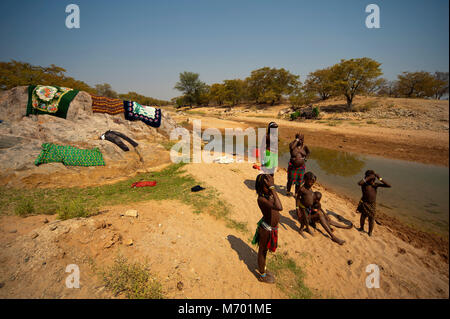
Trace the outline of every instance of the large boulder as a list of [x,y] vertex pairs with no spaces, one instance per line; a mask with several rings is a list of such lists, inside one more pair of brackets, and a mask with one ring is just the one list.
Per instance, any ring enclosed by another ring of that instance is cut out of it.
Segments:
[[[123,114],[113,116],[108,114],[93,113],[91,96],[85,92],[79,92],[71,103],[66,119],[47,115],[34,115],[26,116],[26,106],[28,98],[27,87],[17,87],[1,94],[0,99],[0,131],[0,186],[23,187],[64,187],[97,185],[126,178],[140,172],[145,172],[170,163],[169,152],[160,143],[165,140],[170,133],[177,125],[166,112],[162,111],[162,123],[160,129],[155,129],[140,121],[126,121]],[[88,149],[98,146],[104,157],[107,166],[95,167],[66,167],[61,163],[45,164],[36,167],[33,162],[39,154],[43,143],[53,143],[61,145],[70,145],[81,148]],[[130,152],[124,152],[116,145],[108,141],[99,139],[101,135],[108,130],[113,130],[121,132],[139,143],[139,147],[134,148],[126,142],[130,148]]]

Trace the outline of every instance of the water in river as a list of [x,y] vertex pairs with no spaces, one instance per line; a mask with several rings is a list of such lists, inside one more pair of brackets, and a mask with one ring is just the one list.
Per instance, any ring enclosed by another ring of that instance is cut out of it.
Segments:
[[[418,163],[357,154],[311,146],[311,155],[306,164],[307,170],[315,173],[320,183],[332,189],[339,194],[344,194],[356,200],[361,198],[361,190],[357,183],[363,177],[366,170],[372,169],[391,184],[392,188],[379,188],[377,197],[378,209],[392,216],[397,217],[405,222],[427,231],[448,235],[449,219],[449,168]],[[280,166],[287,168],[290,155],[286,152],[280,155]]]

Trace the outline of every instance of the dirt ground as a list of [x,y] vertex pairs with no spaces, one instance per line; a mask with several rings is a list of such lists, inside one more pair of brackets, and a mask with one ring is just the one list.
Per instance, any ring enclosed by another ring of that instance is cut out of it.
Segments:
[[[0,298],[114,298],[105,288],[92,268],[93,263],[98,269],[110,264],[120,254],[134,261],[147,262],[151,271],[161,281],[166,298],[287,298],[286,293],[277,286],[260,283],[256,278],[256,246],[251,245],[250,241],[261,214],[257,207],[253,181],[258,173],[249,163],[226,164],[189,164],[186,171],[200,181],[204,187],[214,187],[231,209],[231,219],[248,224],[245,233],[226,226],[225,222],[206,214],[194,213],[190,207],[175,201],[131,203],[103,208],[104,213],[85,219],[57,221],[54,216],[35,216],[24,218],[13,216],[0,216],[0,284]],[[336,234],[347,242],[342,246],[333,243],[320,226],[313,237],[302,238],[298,233],[298,222],[294,216],[294,199],[281,195],[283,207],[279,233],[279,247],[277,252],[293,259],[306,273],[305,283],[317,298],[449,298],[448,266],[438,254],[433,254],[424,248],[417,248],[397,237],[388,224],[376,227],[372,238],[354,229],[347,230],[337,229]],[[353,204],[318,186],[314,188],[324,193],[323,204],[330,217],[357,224],[359,219]],[[69,264],[78,264],[81,272],[81,289],[69,289],[65,287],[65,267]],[[380,270],[380,289],[368,289],[365,284],[366,268],[370,264],[377,264]],[[285,178],[284,172],[276,173],[276,184],[281,194]],[[137,218],[119,216],[128,209],[135,209],[140,213]],[[183,289],[176,288],[179,282],[183,283]],[[128,246],[130,238],[134,244]]]

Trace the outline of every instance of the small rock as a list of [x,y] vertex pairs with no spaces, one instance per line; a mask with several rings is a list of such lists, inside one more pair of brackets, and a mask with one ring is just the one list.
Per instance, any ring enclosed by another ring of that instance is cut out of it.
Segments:
[[348,265],[352,265],[353,263],[353,261],[352,260],[348,260],[347,263]]
[[399,247],[398,249],[398,253],[401,254],[405,254],[406,252],[406,250],[402,248]]
[[0,289],[4,287],[5,285],[5,283],[4,282],[0,282]]
[[138,216],[138,211],[136,210],[127,210],[122,216],[131,217],[133,217],[137,218]]
[[33,233],[31,236],[32,239],[34,239],[38,237],[40,235],[37,233]]
[[44,224],[49,223],[49,221],[46,217],[43,222]]
[[28,256],[27,255],[24,259],[24,262],[27,263],[29,261],[30,257]]
[[95,228],[98,229],[103,229],[107,227],[107,225],[105,221],[100,221],[96,223]]
[[134,240],[130,239],[125,242],[126,246],[132,246],[133,245],[133,241]]
[[53,225],[51,226],[50,227],[51,232],[52,231],[56,230],[57,226],[58,225]]
[[45,260],[42,264],[42,265],[46,265],[46,264]]
[[13,230],[11,230],[10,233],[17,233],[17,230],[15,229]]
[[177,284],[177,289],[181,291],[182,290],[184,286],[183,282],[179,281]]

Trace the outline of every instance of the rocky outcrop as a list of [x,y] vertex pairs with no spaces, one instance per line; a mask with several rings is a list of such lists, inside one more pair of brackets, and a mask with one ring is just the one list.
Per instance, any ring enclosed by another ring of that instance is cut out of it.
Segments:
[[[157,129],[148,126],[140,121],[131,122],[126,120],[123,114],[115,115],[92,113],[91,98],[87,92],[79,92],[71,103],[66,119],[59,118],[49,115],[36,115],[26,116],[26,106],[28,98],[27,87],[17,87],[1,94],[0,99],[0,131],[0,186],[23,187],[63,187],[97,185],[126,178],[140,172],[151,170],[162,165],[170,163],[169,153],[160,143],[168,138],[170,131],[178,125],[163,111],[161,127]],[[42,143],[53,143],[63,145],[70,145],[82,148],[88,148],[98,147],[104,156],[106,166],[96,167],[66,167],[60,163],[54,163],[35,166],[34,161],[40,152]],[[121,132],[139,143],[138,147],[134,148],[129,145],[130,151],[126,153],[113,143],[99,138],[106,130],[113,130]]]

